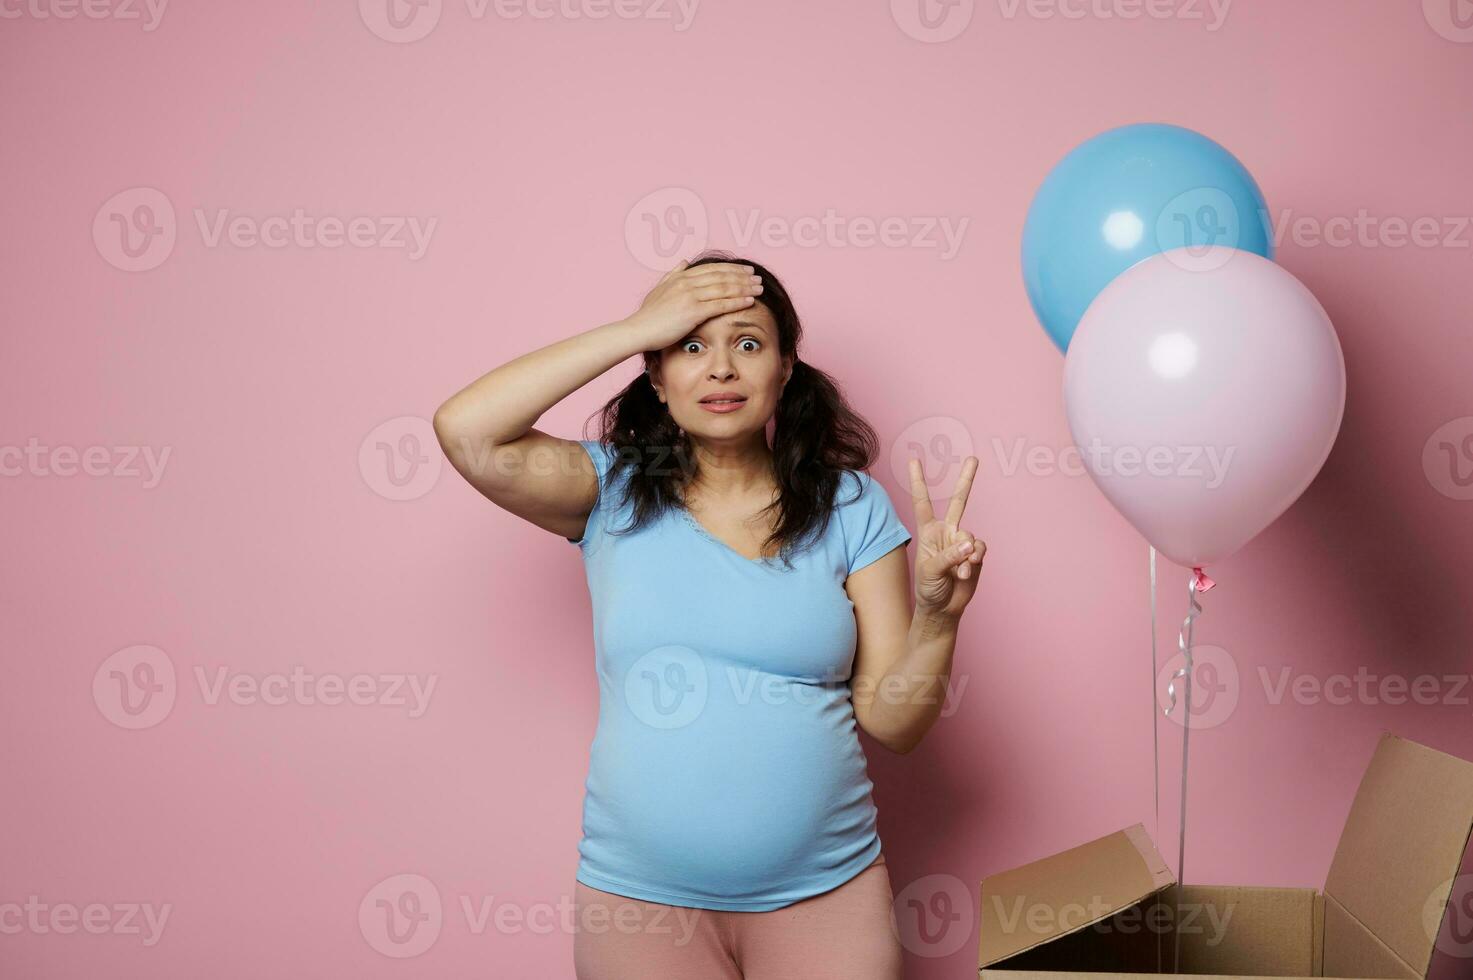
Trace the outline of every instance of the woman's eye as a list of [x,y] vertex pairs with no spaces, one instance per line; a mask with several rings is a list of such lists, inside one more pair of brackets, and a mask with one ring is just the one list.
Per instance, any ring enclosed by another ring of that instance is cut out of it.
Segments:
[[[761,347],[761,343],[753,338],[744,338],[740,343],[745,351],[749,353],[753,352]],[[692,345],[699,346],[703,343],[697,340],[690,340],[682,344],[682,350],[687,353],[698,353],[691,350]]]

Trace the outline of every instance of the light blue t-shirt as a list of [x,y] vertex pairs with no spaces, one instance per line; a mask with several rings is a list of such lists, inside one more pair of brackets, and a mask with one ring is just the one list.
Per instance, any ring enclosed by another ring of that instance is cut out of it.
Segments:
[[632,506],[622,506],[623,477],[610,485],[611,450],[596,440],[581,441],[599,471],[599,497],[578,546],[583,554],[591,600],[600,707],[586,783],[577,880],[604,891],[663,904],[731,911],[769,911],[839,886],[866,868],[881,851],[875,808],[848,687],[856,646],[855,610],[843,587],[844,578],[911,539],[885,492],[867,473],[846,470],[824,537],[793,555],[790,570],[779,559],[749,560],[710,534],[685,510],[673,509],[634,533],[608,534],[629,527]]

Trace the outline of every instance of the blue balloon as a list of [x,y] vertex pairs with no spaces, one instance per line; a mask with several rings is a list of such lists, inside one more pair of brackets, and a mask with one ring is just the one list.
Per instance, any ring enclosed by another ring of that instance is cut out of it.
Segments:
[[1211,247],[1222,246],[1273,258],[1267,205],[1259,188],[1243,164],[1218,143],[1197,132],[1173,124],[1131,124],[1104,132],[1076,147],[1050,171],[1029,207],[1022,240],[1022,267],[1028,297],[1042,326],[1059,349],[1065,351],[1086,308],[1106,285],[1127,268],[1152,255],[1184,246],[1205,256]]

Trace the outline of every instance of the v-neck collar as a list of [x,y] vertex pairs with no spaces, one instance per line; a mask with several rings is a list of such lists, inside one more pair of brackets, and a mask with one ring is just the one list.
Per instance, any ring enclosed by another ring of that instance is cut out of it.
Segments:
[[701,536],[747,564],[762,567],[773,567],[781,561],[780,556],[775,556],[751,558],[742,554],[725,542],[720,539],[700,522],[688,509],[677,503],[674,508],[691,528]]

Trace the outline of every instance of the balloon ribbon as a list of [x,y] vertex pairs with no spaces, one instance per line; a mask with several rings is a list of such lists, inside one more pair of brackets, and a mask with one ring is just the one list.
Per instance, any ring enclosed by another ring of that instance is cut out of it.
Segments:
[[[1178,863],[1177,872],[1177,902],[1173,929],[1174,939],[1173,971],[1180,972],[1180,899],[1184,882],[1184,859],[1186,828],[1188,759],[1191,707],[1191,690],[1193,667],[1192,651],[1194,622],[1202,608],[1196,597],[1196,593],[1210,590],[1216,584],[1199,566],[1193,568],[1188,584],[1189,609],[1178,635],[1178,646],[1183,662],[1168,680],[1167,693],[1170,703],[1163,712],[1169,716],[1177,704],[1176,679],[1184,679],[1182,769],[1180,799]],[[1154,657],[1154,620],[1153,616],[1153,661]],[[1153,573],[1153,609],[1154,605],[1154,577]],[[1152,562],[1154,574],[1154,548]]]

